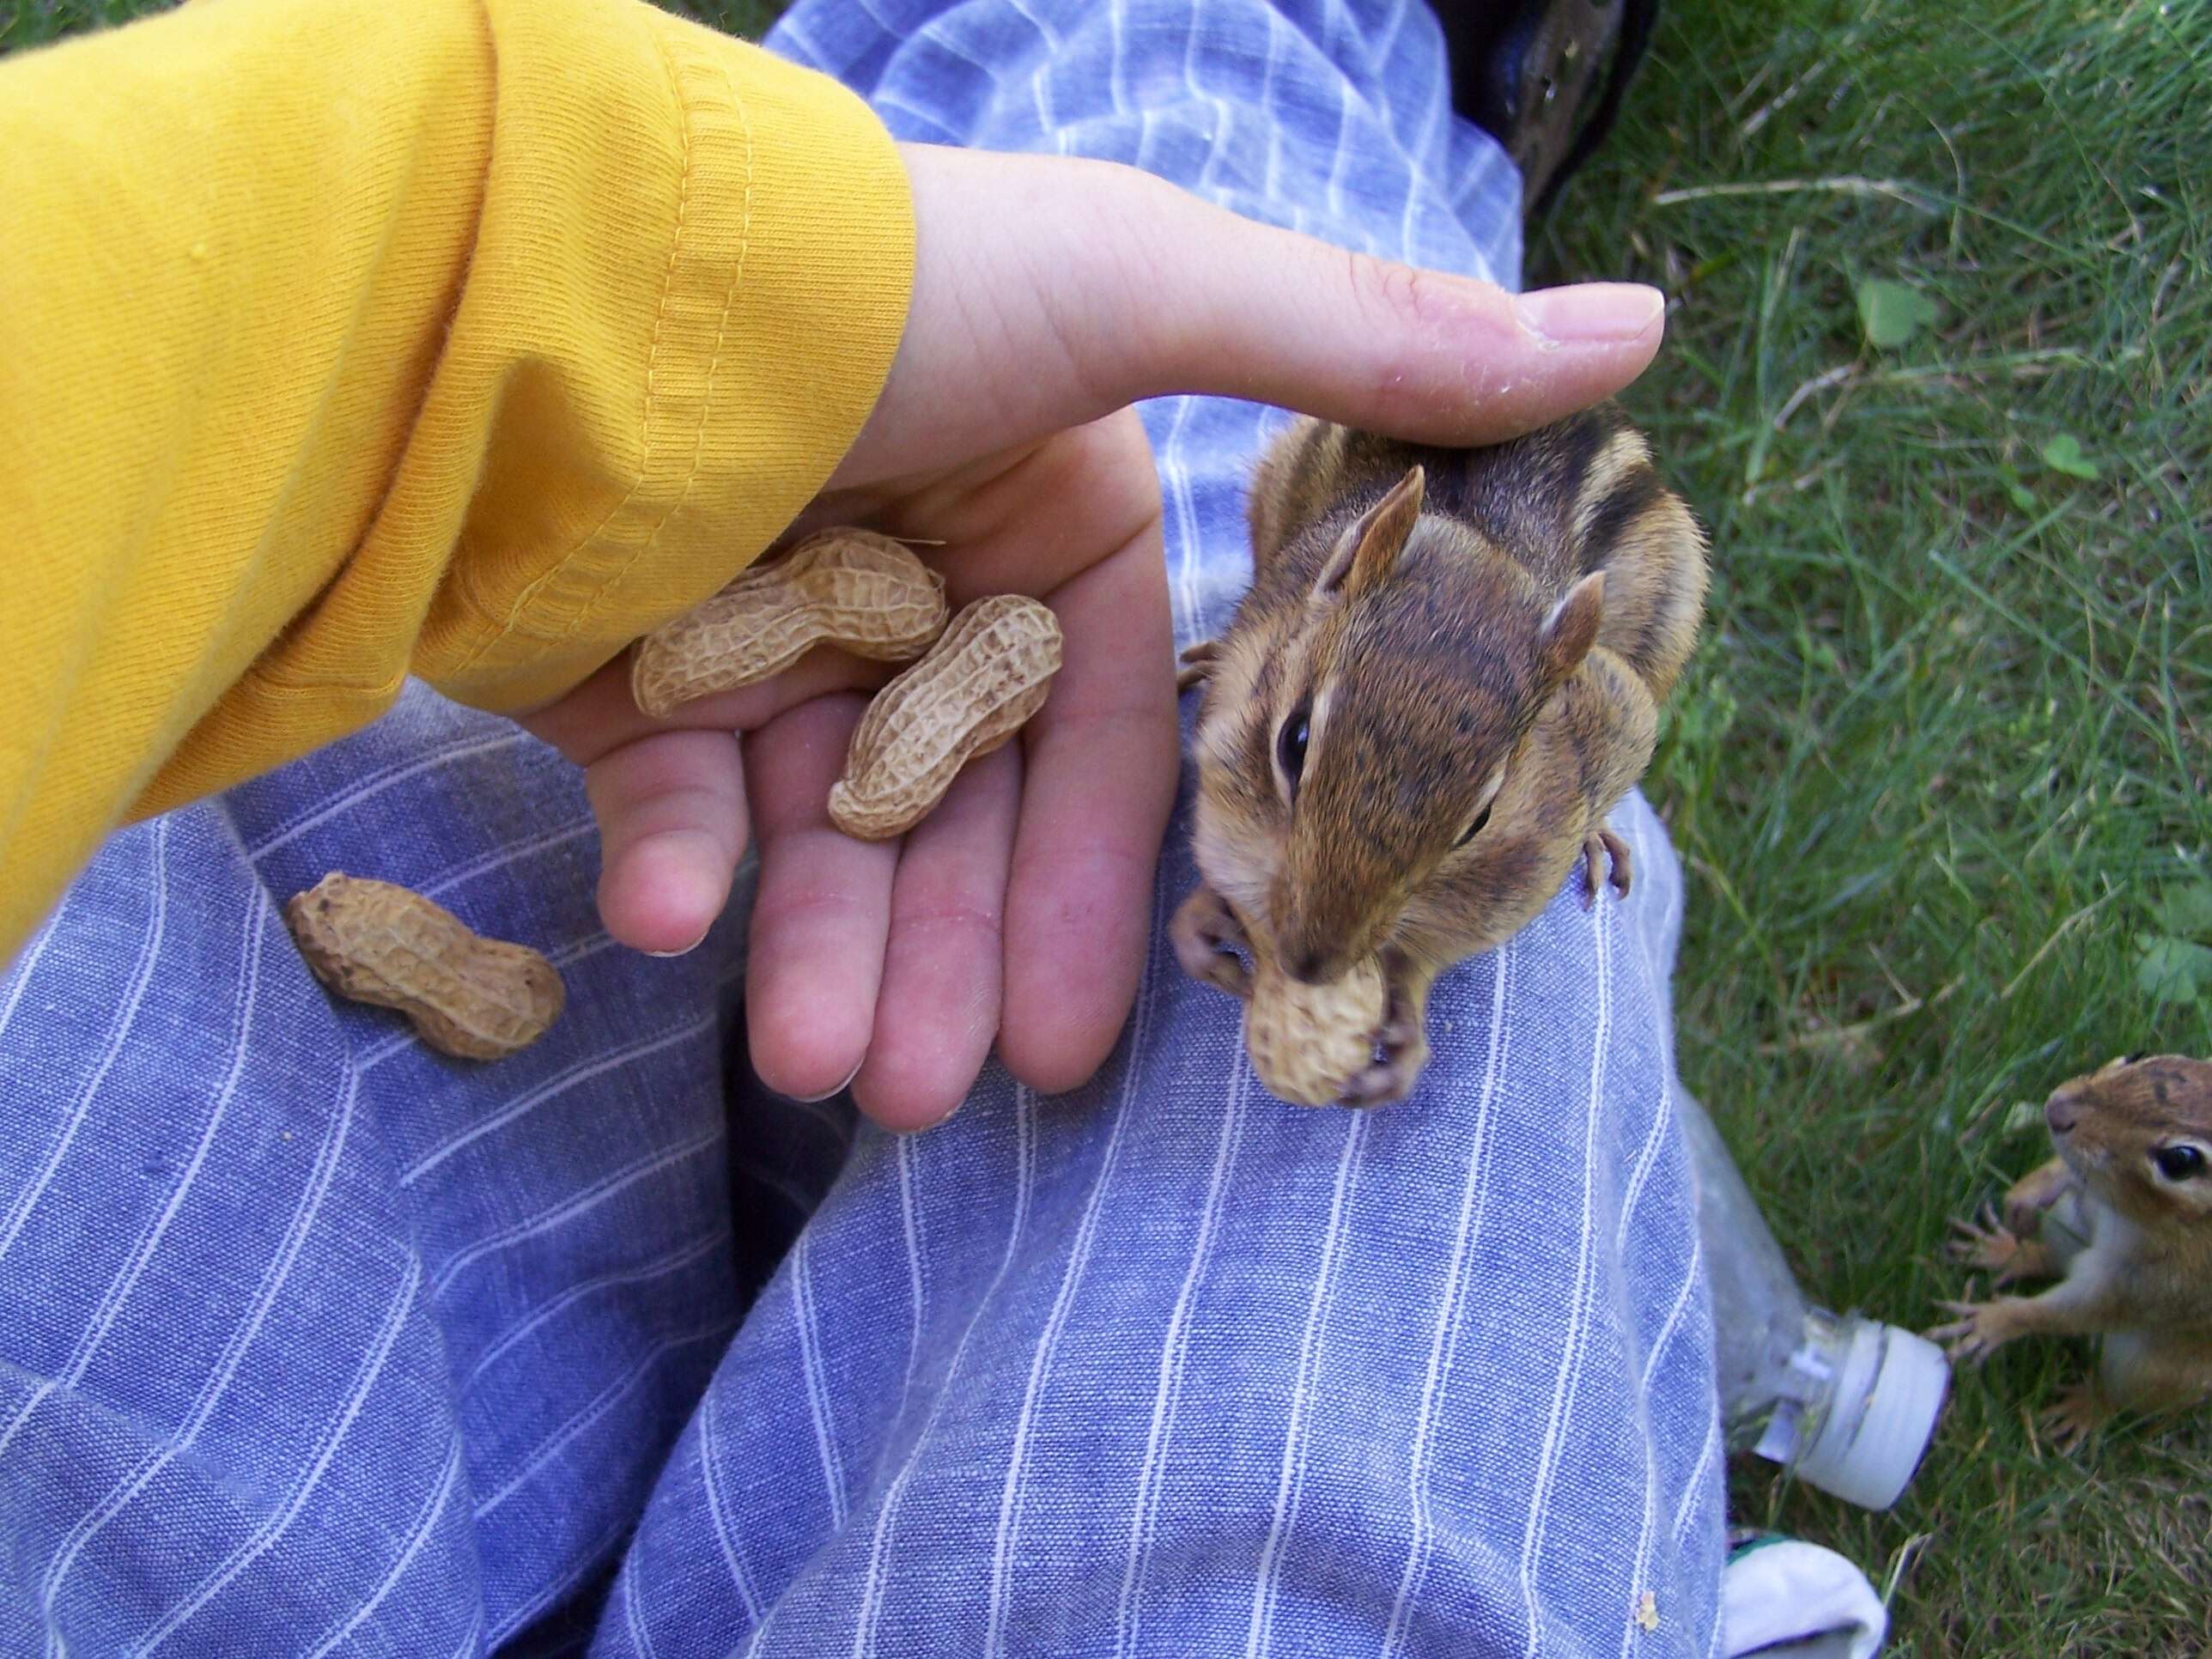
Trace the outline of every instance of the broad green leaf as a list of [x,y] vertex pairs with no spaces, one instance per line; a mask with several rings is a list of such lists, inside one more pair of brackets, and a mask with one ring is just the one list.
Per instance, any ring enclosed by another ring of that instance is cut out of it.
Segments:
[[2047,441],[2041,447],[2040,453],[2045,464],[2053,470],[2081,479],[2094,479],[2099,476],[2099,469],[2095,462],[2085,454],[2078,440],[2073,434],[2062,433]]
[[1905,283],[1880,279],[1864,279],[1856,287],[1856,304],[1866,339],[1876,348],[1893,348],[1905,343],[1922,330],[1933,325],[1941,314],[1939,304],[1919,290]]
[[2142,953],[2138,964],[2138,985],[2146,994],[2160,1003],[2192,1001],[2212,988],[2212,947],[2172,938],[2147,936],[2142,939]]
[[2161,894],[2154,910],[2163,932],[2177,938],[2212,941],[2212,882],[2199,882],[2166,888]]

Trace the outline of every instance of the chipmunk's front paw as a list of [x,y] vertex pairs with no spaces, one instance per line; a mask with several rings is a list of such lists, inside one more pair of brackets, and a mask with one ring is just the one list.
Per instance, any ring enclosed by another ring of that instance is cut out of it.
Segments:
[[1216,667],[1222,651],[1219,642],[1212,639],[1196,642],[1184,649],[1178,657],[1179,669],[1176,682],[1178,692],[1187,690],[1210,679]]
[[1994,1285],[2000,1288],[2017,1276],[2024,1248],[2023,1241],[1999,1220],[1994,1206],[1985,1206],[1978,1221],[1955,1219],[1950,1224],[1955,1236],[1946,1246],[1951,1259],[1977,1268],[1995,1271]]
[[2009,1297],[1989,1303],[1941,1302],[1936,1304],[1942,1310],[1960,1316],[1957,1320],[1929,1329],[1924,1334],[1942,1344],[1953,1362],[1983,1364],[1991,1353],[2018,1334],[2014,1325],[2013,1310],[2016,1304]]
[[2005,1227],[2025,1238],[2039,1231],[2043,1216],[2053,1209],[2075,1185],[2075,1179],[2062,1160],[2055,1158],[2015,1183],[2004,1197],[2002,1211]]
[[1242,1000],[1251,996],[1251,975],[1237,951],[1249,944],[1244,927],[1229,904],[1211,889],[1201,884],[1180,906],[1170,925],[1170,937],[1180,964],[1191,977],[1215,985]]
[[[1631,891],[1632,877],[1631,854],[1627,843],[1602,824],[1590,833],[1583,845],[1585,908],[1594,909],[1602,886],[1608,881],[1620,896],[1625,899]],[[1609,870],[1609,877],[1600,876],[1601,859]]]
[[1347,1081],[1338,1103],[1349,1108],[1362,1109],[1386,1104],[1404,1098],[1412,1090],[1431,1054],[1419,1012],[1395,981],[1387,996],[1383,1020],[1373,1036],[1376,1060]]
[[1429,1058],[1430,1050],[1425,1038],[1416,1036],[1412,1041],[1395,1048],[1382,1041],[1378,1033],[1378,1047],[1385,1055],[1347,1081],[1337,1103],[1346,1108],[1366,1109],[1398,1102],[1410,1093]]
[[2112,1413],[2094,1382],[2085,1381],[2069,1387],[2053,1404],[2038,1413],[2037,1424],[2057,1451],[2070,1455],[2088,1443]]

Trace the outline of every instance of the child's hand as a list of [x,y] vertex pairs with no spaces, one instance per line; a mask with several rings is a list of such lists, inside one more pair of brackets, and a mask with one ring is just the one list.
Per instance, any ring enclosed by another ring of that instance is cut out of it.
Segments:
[[1633,286],[1564,290],[1527,312],[1490,285],[1392,266],[1235,217],[1142,173],[1109,164],[909,146],[918,261],[908,325],[884,392],[863,433],[799,528],[851,521],[945,546],[917,549],[945,571],[954,605],[990,591],[1026,591],[1052,603],[1066,633],[1066,665],[1024,739],[973,767],[934,814],[900,842],[860,844],[828,829],[825,800],[860,699],[831,695],[880,683],[887,670],[817,651],[778,679],[650,721],[629,706],[623,662],[526,722],[583,765],[605,843],[600,909],[617,939],[646,950],[692,944],[720,910],[745,839],[747,796],[763,841],[747,998],[754,1064],[769,1085],[800,1096],[830,1091],[849,1075],[862,1109],[893,1128],[934,1122],[961,1100],[995,1041],[1008,1068],[1040,1091],[1074,1087],[1102,1062],[1127,1016],[1146,946],[1153,868],[1178,767],[1174,679],[1157,477],[1132,401],[1180,391],[1259,399],[1410,438],[1455,444],[1495,440],[1542,424],[1620,389],[1650,362],[1662,334],[1659,296]]

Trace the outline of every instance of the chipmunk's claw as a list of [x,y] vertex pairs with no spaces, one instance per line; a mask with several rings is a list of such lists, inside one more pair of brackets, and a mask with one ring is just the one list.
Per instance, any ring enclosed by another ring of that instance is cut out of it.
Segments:
[[1179,693],[1209,680],[1221,656],[1221,646],[1218,641],[1207,640],[1194,643],[1181,653],[1178,659],[1181,665],[1176,684]]
[[2038,1425],[2058,1452],[2069,1455],[2082,1449],[2112,1413],[2093,1382],[2084,1382],[2069,1387],[2056,1401],[2037,1414]]
[[1341,1106],[1362,1109],[1395,1102],[1409,1093],[1431,1055],[1431,1049],[1411,1001],[1394,976],[1387,992],[1383,1018],[1374,1035],[1374,1048],[1380,1059],[1348,1079],[1336,1103]]
[[[1585,909],[1594,909],[1601,889],[1608,882],[1620,898],[1626,899],[1631,891],[1632,877],[1631,853],[1628,843],[1602,824],[1590,832],[1583,845]],[[1606,860],[1609,875],[1602,879],[1600,874],[1600,860]]]
[[1170,937],[1180,964],[1191,977],[1212,984],[1244,1000],[1251,996],[1251,975],[1237,951],[1249,944],[1245,929],[1230,905],[1210,888],[1200,885],[1180,906],[1170,925]]
[[1389,1059],[1370,1066],[1347,1080],[1336,1103],[1339,1106],[1362,1110],[1400,1101],[1410,1092],[1427,1058],[1426,1043],[1419,1043],[1417,1052],[1410,1048],[1404,1058]]
[[1964,1301],[1941,1301],[1936,1304],[1941,1310],[1960,1316],[1956,1320],[1930,1328],[1923,1334],[1944,1346],[1948,1356],[1955,1364],[1981,1364],[2014,1333],[2006,1330],[2005,1304],[1999,1303],[1977,1303]]
[[1947,1254],[1954,1261],[1995,1273],[1994,1285],[2000,1288],[2017,1276],[2017,1263],[2023,1242],[2002,1222],[1993,1204],[1984,1206],[1978,1220],[1954,1219],[1949,1224],[1957,1237],[1947,1242]]

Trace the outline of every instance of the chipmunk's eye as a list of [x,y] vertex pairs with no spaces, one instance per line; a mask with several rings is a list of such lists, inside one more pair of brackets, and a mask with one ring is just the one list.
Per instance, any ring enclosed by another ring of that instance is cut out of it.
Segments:
[[1277,758],[1283,774],[1293,793],[1302,775],[1310,736],[1310,704],[1301,703],[1284,721],[1278,732],[1276,744]]
[[1455,850],[1465,848],[1486,826],[1491,816],[1491,808],[1486,805],[1477,815],[1455,844]]
[[2202,1176],[2206,1172],[2207,1160],[2203,1149],[2192,1144],[2180,1143],[2160,1148],[2154,1157],[2154,1161],[2161,1176],[2171,1182],[2180,1182]]

